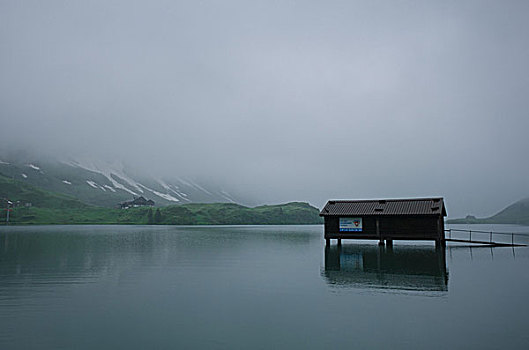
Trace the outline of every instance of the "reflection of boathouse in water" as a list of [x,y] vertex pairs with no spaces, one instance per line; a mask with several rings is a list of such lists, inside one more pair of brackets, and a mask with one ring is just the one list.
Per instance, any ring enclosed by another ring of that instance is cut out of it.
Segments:
[[393,289],[423,291],[447,291],[448,279],[448,274],[446,266],[445,249],[436,249],[427,247],[409,246],[400,246],[396,248],[387,248],[370,245],[351,245],[341,246],[325,246],[325,268],[322,273],[327,283],[338,287],[345,286],[365,288]]

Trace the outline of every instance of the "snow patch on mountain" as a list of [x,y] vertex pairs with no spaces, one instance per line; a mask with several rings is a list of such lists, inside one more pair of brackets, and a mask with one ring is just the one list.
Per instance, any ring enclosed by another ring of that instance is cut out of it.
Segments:
[[102,191],[106,192],[106,190],[103,186],[99,185],[95,182],[90,180],[86,180],[87,183],[92,187],[97,189],[101,189]]
[[28,176],[24,173],[21,174],[21,175],[23,178],[27,178]]
[[192,182],[190,183],[196,188],[209,195],[211,195],[213,194],[201,186],[196,183]]
[[177,177],[177,180],[181,183],[189,187],[193,187],[192,184],[183,179],[184,178]]
[[27,164],[27,166],[35,170],[39,171],[40,169],[41,168],[33,164]]
[[230,194],[223,190],[221,190],[220,193],[222,197],[229,201],[233,203],[236,203],[232,198]]
[[116,190],[112,187],[108,185],[105,185],[103,186],[113,192],[116,192]]
[[[121,189],[135,196],[139,195],[135,192],[129,189],[117,181],[109,175],[109,176],[104,175],[111,181],[111,182],[114,187],[114,188]],[[142,191],[141,191],[142,193],[144,192]]]
[[169,194],[165,194],[157,191],[148,187],[138,183],[138,185],[149,191],[158,196],[169,201],[178,202],[179,202],[179,199],[178,199],[173,196]]
[[97,189],[99,188],[97,184],[98,183],[94,183],[96,182],[90,180],[86,180],[86,183],[92,187]]
[[71,182],[66,180],[62,180],[63,183],[69,185],[73,184]]
[[169,185],[162,180],[160,179],[159,178],[158,183],[165,189],[173,193],[183,199],[187,201],[191,201],[187,198],[187,195],[179,190],[179,187],[175,185]]
[[190,180],[186,180],[182,178],[181,179],[179,176],[178,181],[187,186],[198,190],[203,192],[211,196],[213,196],[213,194],[201,186],[194,182]]
[[[64,161],[62,163],[80,170],[89,171],[92,175],[87,174],[81,177],[82,181],[89,179],[94,182],[94,186],[106,192],[108,196],[113,196],[117,195],[122,196],[126,193],[133,196],[150,195],[157,198],[160,205],[200,201],[201,202],[237,202],[229,193],[218,188],[208,186],[189,178],[182,178],[172,175],[171,178],[154,178],[149,176],[136,178],[134,171],[123,165],[120,161],[109,162],[84,158],[77,158]],[[99,178],[101,174],[105,179]],[[96,177],[94,173],[98,174]]]
[[175,202],[179,202],[179,199],[178,199],[174,197],[169,194],[164,194],[153,190],[152,192],[158,196],[167,200]]
[[167,190],[172,190],[169,185],[162,180],[160,179],[158,179],[158,183],[164,188]]
[[138,193],[128,188],[124,185],[114,179],[113,175],[122,179],[131,186],[139,192],[143,194],[143,190],[139,187],[135,181],[131,179],[125,174],[121,165],[116,166],[112,167],[107,167],[102,164],[98,164],[94,162],[89,162],[81,163],[77,161],[72,161],[66,164],[77,167],[93,172],[101,174],[107,178],[112,184],[115,189],[120,189],[125,191],[137,197]]
[[0,164],[9,165],[10,163],[0,160]]

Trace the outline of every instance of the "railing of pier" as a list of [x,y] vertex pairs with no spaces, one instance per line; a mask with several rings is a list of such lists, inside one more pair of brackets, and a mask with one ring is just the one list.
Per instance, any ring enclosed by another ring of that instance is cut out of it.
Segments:
[[[522,232],[501,232],[491,231],[475,230],[455,229],[451,228],[449,229],[444,229],[445,233],[448,233],[448,238],[452,240],[452,232],[456,232],[467,233],[469,234],[469,241],[472,241],[472,234],[481,234],[479,235],[487,234],[489,239],[489,243],[497,243],[493,241],[493,235],[510,236],[512,245],[517,244],[515,241],[515,236],[524,237],[529,241],[529,232],[526,233]],[[496,242],[499,243],[507,243],[505,242]]]

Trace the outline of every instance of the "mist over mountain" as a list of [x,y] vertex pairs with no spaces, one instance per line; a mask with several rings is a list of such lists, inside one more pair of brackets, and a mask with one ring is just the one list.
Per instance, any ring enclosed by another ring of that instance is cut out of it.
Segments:
[[154,201],[157,206],[177,204],[229,202],[245,203],[243,199],[234,197],[223,188],[198,182],[192,179],[179,177],[175,175],[169,178],[158,177],[154,176],[146,169],[135,169],[125,166],[119,161],[110,162],[93,159],[54,159],[50,157],[33,157],[26,152],[20,152],[15,156],[0,158],[0,174],[44,190],[70,196],[90,205],[109,207],[116,207],[119,203],[133,199],[141,196]]
[[[99,192],[115,181],[127,188],[115,190],[126,196],[143,191],[158,196],[138,184],[182,201],[173,185],[207,199],[207,193],[176,179],[189,179],[218,196],[225,190],[236,200],[250,205],[304,201],[320,208],[329,199],[394,198],[444,196],[449,217],[460,217],[470,213],[483,218],[529,194],[529,162],[524,161],[529,145],[529,98],[528,70],[529,52],[529,1],[484,2],[480,1],[424,1],[420,2],[366,1],[337,2],[183,1],[0,1],[0,154],[23,149],[40,161],[44,158],[79,161],[75,171],[93,171],[94,180],[79,174],[79,181],[94,181]],[[119,165],[109,167],[123,175],[116,180],[101,163]],[[171,190],[158,183],[165,178]],[[93,161],[97,169],[85,165]],[[124,175],[134,180],[128,185]]]

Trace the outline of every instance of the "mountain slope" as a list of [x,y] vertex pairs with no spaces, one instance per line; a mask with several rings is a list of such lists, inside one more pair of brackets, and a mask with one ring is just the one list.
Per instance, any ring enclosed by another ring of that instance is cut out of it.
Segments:
[[490,217],[486,218],[476,218],[471,216],[467,216],[467,218],[448,220],[447,223],[458,224],[508,224],[529,225],[529,198],[525,198],[512,204],[496,214]]
[[516,224],[529,225],[529,198],[525,198],[509,206],[503,210],[488,219],[495,221],[499,223],[512,223]]
[[188,179],[177,178],[167,179],[130,175],[135,173],[119,163],[108,163],[92,161],[71,161],[65,162],[46,159],[37,160],[25,158],[26,159],[0,159],[0,172],[11,178],[45,190],[74,197],[85,203],[109,208],[114,207],[119,203],[140,196],[154,200],[157,206],[198,202],[202,203],[223,202],[233,202],[237,200],[221,189],[209,187]]
[[[1,161],[0,168],[9,172],[9,176],[0,173],[0,206],[5,208],[7,199],[16,205],[10,216],[10,223],[15,224],[148,224],[154,222],[158,224],[186,225],[207,224],[221,225],[272,224],[321,224],[322,220],[319,216],[319,210],[306,203],[296,202],[278,205],[266,205],[252,208],[233,203],[192,203],[166,206],[158,209],[146,207],[123,209],[114,208],[116,202],[120,200],[119,195],[123,195],[125,199],[129,199],[132,191],[147,196],[159,192],[159,197],[163,199],[164,194],[172,193],[183,197],[212,199],[219,198],[213,190],[205,188],[195,183],[187,182],[180,187],[161,180],[150,180],[158,182],[158,186],[168,192],[160,192],[146,178],[140,182],[122,171],[108,172],[102,170],[92,171],[84,166],[56,163],[35,163],[14,164]],[[0,221],[6,221],[6,211],[1,210]],[[53,192],[42,188],[59,189],[62,193]],[[100,206],[87,204],[76,198],[80,198]],[[195,192],[201,192],[207,197],[201,197]],[[193,191],[183,192],[184,186]],[[108,208],[102,207],[103,203],[108,203]],[[159,214],[153,215],[159,209]],[[30,207],[25,205],[31,203]]]
[[57,209],[79,209],[88,208],[88,205],[72,197],[47,191],[35,187],[27,184],[21,181],[15,180],[0,173],[0,204],[3,210],[6,206],[6,199],[16,204],[23,206],[30,203],[33,206]]

